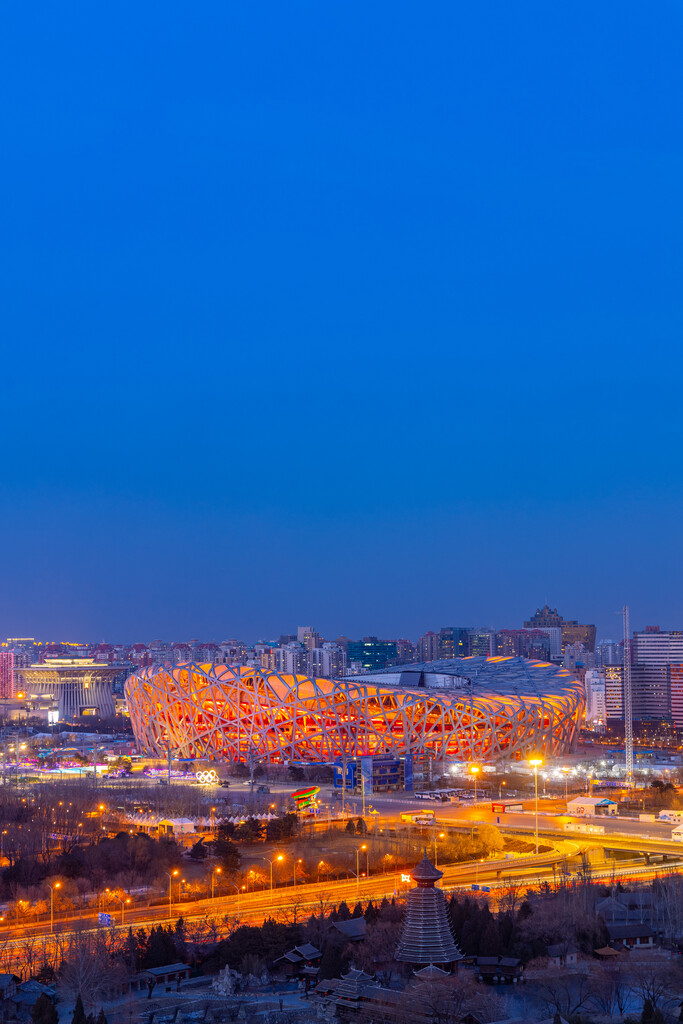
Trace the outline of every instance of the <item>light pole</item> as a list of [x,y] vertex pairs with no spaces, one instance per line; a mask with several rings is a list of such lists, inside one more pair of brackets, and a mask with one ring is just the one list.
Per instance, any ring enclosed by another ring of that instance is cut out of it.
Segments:
[[297,864],[301,864],[303,859],[299,858],[298,861],[296,859],[293,863],[293,883],[295,888],[297,883],[296,878],[296,874]]
[[359,855],[361,850],[366,851],[366,870],[368,865],[367,856],[367,848],[364,843],[360,848],[356,848],[356,867],[357,895],[358,897],[359,891]]
[[222,868],[218,867],[212,870],[211,877],[211,899],[214,900],[214,885],[215,875],[222,873]]
[[[437,835],[435,830],[433,834],[434,858],[434,866],[438,868],[438,860],[437,839]],[[444,839],[445,834],[443,833],[439,833],[438,838]]]
[[506,781],[501,781],[500,785],[499,786],[499,800],[503,799],[502,798],[502,787],[506,785]]
[[471,764],[469,770],[469,772],[473,775],[474,779],[474,802],[477,803],[477,777],[480,770],[480,765]]
[[236,889],[237,897],[237,915],[239,918],[239,902],[240,892],[239,888],[235,883],[228,880],[230,885],[231,885]]
[[121,925],[123,926],[125,922],[124,917],[125,907],[123,899],[119,897],[112,893],[110,893],[110,896],[121,904],[121,910],[122,916]]
[[180,870],[176,869],[172,873],[164,872],[169,879],[169,921],[172,917],[172,876],[177,876]]
[[[51,893],[50,908],[50,933],[53,934],[53,903],[54,891],[52,886],[48,884]],[[61,887],[61,883],[57,882],[54,886],[55,890]]]
[[[271,900],[272,902],[273,888],[273,861],[265,857],[260,858],[269,863],[270,867],[270,884]],[[280,862],[284,859],[283,855],[281,854],[277,856],[276,860]]]
[[568,767],[564,767],[562,770],[565,776],[565,802],[567,802],[568,798],[567,783],[568,785],[568,775],[570,770]]
[[529,759],[529,763],[534,769],[535,791],[535,842],[536,856],[538,856],[538,767],[543,764],[543,760],[537,757]]

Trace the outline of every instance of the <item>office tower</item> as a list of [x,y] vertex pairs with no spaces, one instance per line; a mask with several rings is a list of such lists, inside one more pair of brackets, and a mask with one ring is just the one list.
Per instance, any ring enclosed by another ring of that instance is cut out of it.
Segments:
[[683,631],[661,630],[659,626],[650,626],[642,631],[633,631],[633,662],[658,666],[683,663]]
[[634,663],[631,667],[632,711],[634,722],[644,723],[666,721],[671,721],[671,697],[669,677],[669,665],[653,665]]
[[495,642],[495,632],[487,628],[471,629],[469,635],[470,654],[473,656],[490,656],[494,654]]
[[0,697],[5,698],[10,698],[15,695],[14,672],[14,652],[3,648],[0,652]]
[[427,662],[434,661],[439,659],[439,635],[432,631],[429,631],[419,639],[417,645],[418,662]]
[[605,673],[598,669],[588,669],[585,674],[586,708],[586,723],[589,728],[599,731],[603,729],[607,718]]
[[633,716],[636,721],[671,721],[673,716],[672,697],[672,677],[676,678],[676,672],[671,673],[670,669],[672,665],[683,664],[683,630],[661,630],[659,626],[650,626],[643,630],[634,632],[632,641],[633,659],[632,673],[633,679]]
[[391,664],[395,664],[397,657],[397,646],[395,641],[380,641],[377,637],[369,636],[360,641],[349,641],[347,645],[347,663],[354,662],[360,663],[365,671],[370,671],[386,667]]
[[569,644],[582,643],[590,653],[595,650],[596,636],[596,626],[580,624],[575,620],[566,620],[558,613],[556,608],[551,610],[547,604],[541,609],[537,609],[535,614],[523,624],[527,628],[559,627],[561,629],[562,649]]
[[671,712],[673,724],[676,729],[683,729],[683,663],[678,664],[671,664],[668,666],[671,701]]
[[438,658],[443,660],[469,656],[469,643],[470,627],[442,627],[438,634]]

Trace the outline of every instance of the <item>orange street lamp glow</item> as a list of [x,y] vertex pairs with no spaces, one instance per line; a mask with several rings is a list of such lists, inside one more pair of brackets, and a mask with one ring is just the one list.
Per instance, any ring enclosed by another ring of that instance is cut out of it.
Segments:
[[469,767],[469,772],[473,775],[474,779],[474,798],[475,804],[477,801],[477,777],[480,770],[480,766],[472,763]]

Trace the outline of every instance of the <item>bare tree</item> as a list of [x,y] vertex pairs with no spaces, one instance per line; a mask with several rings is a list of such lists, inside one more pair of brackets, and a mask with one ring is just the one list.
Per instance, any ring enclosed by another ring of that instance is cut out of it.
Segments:
[[567,1017],[578,1013],[588,1002],[592,994],[591,976],[589,970],[583,966],[579,969],[572,971],[565,969],[549,969],[545,967],[539,980],[539,995],[549,1010]]
[[126,971],[122,964],[115,959],[112,938],[107,932],[94,934],[84,931],[76,931],[67,937],[63,947],[60,975],[60,986],[72,997],[80,992],[86,1006],[86,1010],[93,1011],[99,1006],[109,991],[124,979]]
[[630,971],[625,961],[619,960],[612,963],[603,963],[593,969],[592,976],[592,981],[590,1001],[592,1006],[601,1013],[607,1016],[618,1016],[623,1017],[627,1008],[631,991]]
[[647,999],[654,1010],[665,1010],[672,1002],[680,1002],[680,995],[675,997],[674,993],[680,993],[683,976],[679,966],[667,961],[663,962],[654,955],[646,955],[630,967],[632,990],[644,1003]]

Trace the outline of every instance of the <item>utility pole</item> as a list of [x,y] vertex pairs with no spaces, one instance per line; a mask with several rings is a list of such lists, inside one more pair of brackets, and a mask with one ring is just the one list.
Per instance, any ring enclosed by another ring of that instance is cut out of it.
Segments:
[[633,726],[632,703],[631,670],[631,641],[629,608],[626,604],[622,609],[623,621],[624,644],[623,657],[623,698],[625,735],[626,784],[629,789],[633,783],[634,756],[633,749]]

